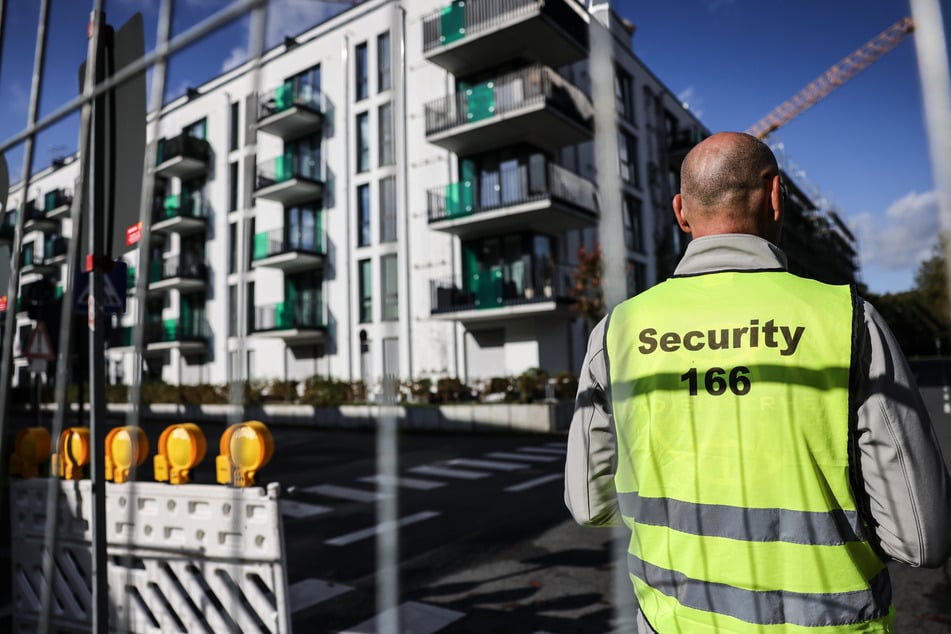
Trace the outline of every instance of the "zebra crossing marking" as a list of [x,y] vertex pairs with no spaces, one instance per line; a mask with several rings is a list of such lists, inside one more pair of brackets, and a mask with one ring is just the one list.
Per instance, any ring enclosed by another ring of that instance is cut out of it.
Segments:
[[380,613],[368,620],[345,630],[340,634],[373,634],[384,630],[379,626],[392,618],[392,611],[397,610],[400,631],[416,634],[434,634],[465,615],[464,613],[445,608],[413,601],[410,601]]
[[341,594],[348,592],[354,588],[347,585],[324,581],[316,578],[309,578],[295,582],[288,587],[288,601],[291,613],[300,611],[321,603]]
[[486,457],[506,460],[523,460],[533,462],[554,462],[562,460],[559,456],[539,455],[530,455],[522,453],[496,452],[486,454]]
[[382,494],[372,491],[334,485],[317,485],[300,489],[305,492],[330,497],[360,502],[374,502],[384,497]]
[[448,464],[457,465],[508,471],[528,468],[528,465],[524,464],[508,462],[484,460],[463,458],[450,460]]
[[560,480],[565,476],[560,473],[556,473],[526,481],[518,484],[507,487],[504,490],[508,492],[518,492],[539,486],[555,480]]
[[306,518],[330,512],[334,509],[329,507],[301,502],[293,500],[281,499],[279,504],[281,514],[296,518]]
[[[381,524],[349,533],[327,540],[326,544],[337,546],[343,546],[372,537],[388,528],[385,524]],[[399,528],[435,517],[440,515],[441,513],[434,511],[424,511],[402,518],[394,524]]]
[[394,477],[383,475],[374,475],[365,477],[359,478],[360,481],[392,486],[402,487],[420,490],[430,490],[444,486],[445,482],[438,482],[416,478],[402,477],[398,476]]
[[523,447],[519,449],[521,451],[544,454],[547,455],[556,455],[560,456],[566,454],[566,449],[560,449],[548,447]]
[[454,469],[427,465],[423,465],[409,469],[410,472],[426,475],[441,477],[473,480],[490,476],[491,474],[486,472],[460,469]]

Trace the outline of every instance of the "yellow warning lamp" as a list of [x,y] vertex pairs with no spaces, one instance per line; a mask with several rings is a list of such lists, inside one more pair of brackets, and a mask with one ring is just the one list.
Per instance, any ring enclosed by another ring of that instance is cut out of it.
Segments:
[[112,429],[107,435],[105,441],[105,480],[121,483],[127,482],[132,469],[141,465],[145,462],[149,451],[149,442],[143,430],[136,426],[123,426]]
[[51,448],[51,437],[49,431],[42,427],[30,427],[19,431],[15,438],[15,446],[9,468],[11,475],[20,476],[26,478],[37,477],[39,465],[49,460]]
[[157,453],[153,459],[154,477],[156,481],[167,481],[174,485],[190,483],[192,468],[204,459],[206,452],[206,439],[204,434],[195,423],[178,423],[165,428],[159,439]]
[[248,421],[232,425],[222,434],[219,445],[221,454],[216,458],[217,481],[222,484],[231,484],[237,487],[254,486],[257,472],[270,461],[274,451],[273,437],[267,427],[259,421]]
[[90,427],[72,427],[63,431],[60,437],[58,445],[58,453],[52,454],[51,467],[51,473],[68,480],[77,480],[83,478],[83,467],[89,463],[90,457]]

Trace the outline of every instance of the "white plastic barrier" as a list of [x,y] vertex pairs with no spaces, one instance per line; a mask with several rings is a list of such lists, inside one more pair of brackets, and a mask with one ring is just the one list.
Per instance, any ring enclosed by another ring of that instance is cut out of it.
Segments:
[[[195,484],[176,486],[151,481],[119,484],[106,483],[107,503],[106,510],[110,630],[150,633],[290,632],[282,521],[279,509],[279,486],[237,488]],[[92,620],[91,565],[91,500],[89,480],[58,481],[61,491],[54,563],[52,622],[54,632],[89,632]],[[11,521],[13,581],[14,632],[24,634],[37,631],[43,586],[42,557],[46,518],[47,479],[29,479],[11,481]]]

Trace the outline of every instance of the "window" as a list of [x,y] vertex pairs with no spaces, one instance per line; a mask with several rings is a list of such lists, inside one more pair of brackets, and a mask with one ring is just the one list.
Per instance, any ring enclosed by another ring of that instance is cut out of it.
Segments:
[[[247,295],[246,299],[247,313],[246,323],[248,324],[248,332],[253,332],[257,330],[255,305],[255,281],[249,281],[247,287]],[[248,371],[250,373],[250,365]]]
[[319,64],[289,79],[288,82],[293,83],[294,88],[295,102],[306,105],[315,110],[320,110],[321,76],[321,70]]
[[237,222],[231,222],[229,225],[229,252],[228,256],[229,260],[228,265],[228,273],[235,273],[237,270]]
[[239,121],[239,102],[235,102],[230,105],[229,124],[229,151],[237,150],[239,146],[239,132],[240,128]]
[[284,156],[292,156],[294,175],[316,181],[321,181],[321,140],[318,134],[286,144]]
[[640,262],[628,259],[626,268],[627,270],[627,292],[629,297],[641,292],[646,289],[647,285],[646,278],[646,266]]
[[397,240],[397,216],[396,193],[396,179],[394,175],[381,179],[379,186],[380,233],[380,243],[393,242]]
[[622,202],[623,206],[623,217],[625,234],[625,244],[628,249],[638,252],[643,252],[644,248],[643,237],[642,214],[642,205],[640,200],[632,196],[625,195]]
[[285,209],[285,234],[284,238],[285,250],[293,251],[322,252],[320,240],[320,210],[313,206],[296,206]]
[[371,259],[360,260],[358,264],[359,269],[358,273],[359,277],[358,282],[359,302],[358,317],[359,323],[367,323],[372,321],[372,280]]
[[250,270],[254,254],[255,218],[250,218],[245,220],[244,229],[245,231],[243,239],[243,243],[245,248],[246,265],[245,270]]
[[393,129],[393,110],[392,103],[389,102],[380,106],[378,112],[378,126],[379,166],[395,164],[395,153]]
[[381,274],[382,314],[381,319],[384,321],[394,321],[398,319],[398,304],[399,296],[398,291],[397,258],[396,254],[382,256],[380,260],[381,264]]
[[228,290],[228,336],[232,337],[237,336],[238,300],[237,297],[237,285],[229,285]]
[[634,108],[632,96],[633,92],[632,87],[632,79],[630,75],[619,68],[615,71],[615,90],[617,110],[619,118],[634,124]]
[[188,136],[200,139],[206,139],[207,120],[204,118],[184,128],[182,133]]
[[619,170],[621,178],[626,182],[638,187],[640,186],[639,175],[637,169],[637,149],[635,137],[623,132],[619,132],[618,142],[619,152]]
[[356,120],[356,142],[357,146],[356,157],[357,162],[356,171],[360,173],[368,171],[370,167],[369,126],[368,113],[364,112],[357,115]]
[[364,184],[357,187],[357,247],[369,246],[371,242],[370,195],[369,184]]
[[238,209],[239,193],[239,163],[236,161],[229,164],[229,211],[234,211]]
[[382,92],[391,88],[391,47],[389,30],[377,36],[377,80],[378,92]]
[[366,41],[355,46],[355,97],[358,102],[368,97],[368,55]]

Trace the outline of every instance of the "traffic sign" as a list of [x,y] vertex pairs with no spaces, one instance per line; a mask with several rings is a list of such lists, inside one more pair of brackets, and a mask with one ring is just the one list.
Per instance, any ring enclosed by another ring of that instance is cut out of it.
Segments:
[[26,350],[25,355],[29,360],[51,360],[55,359],[55,352],[52,347],[45,325],[44,321],[37,321],[36,325],[31,333]]
[[[113,268],[103,279],[103,295],[100,307],[104,314],[115,315],[124,314],[126,310],[128,265],[124,260],[116,261]],[[89,285],[89,273],[83,272],[77,274],[74,287],[76,291],[74,307],[74,314],[86,314],[89,309],[90,290]]]

